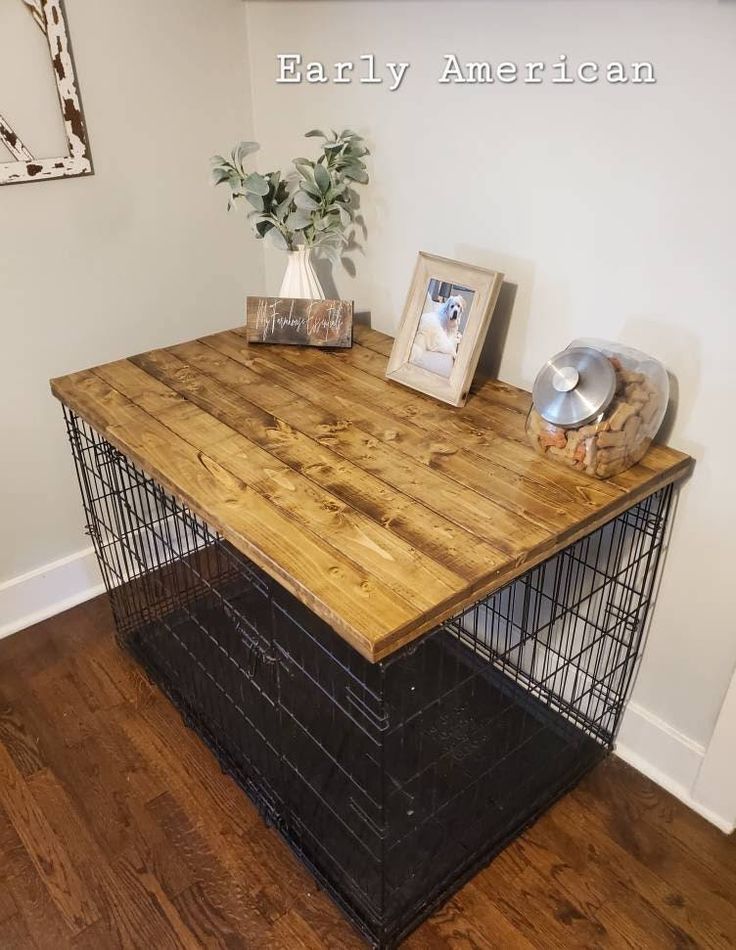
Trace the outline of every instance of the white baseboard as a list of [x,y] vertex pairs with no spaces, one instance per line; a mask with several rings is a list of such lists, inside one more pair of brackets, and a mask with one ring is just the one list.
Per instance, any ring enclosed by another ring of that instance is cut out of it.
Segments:
[[104,587],[92,546],[50,563],[42,567],[0,583],[0,638],[14,633],[74,606],[103,592]]
[[618,756],[651,779],[725,833],[730,833],[735,829],[732,821],[707,807],[692,796],[692,791],[706,753],[705,747],[677,730],[654,714],[632,701],[627,708],[618,737],[615,751]]

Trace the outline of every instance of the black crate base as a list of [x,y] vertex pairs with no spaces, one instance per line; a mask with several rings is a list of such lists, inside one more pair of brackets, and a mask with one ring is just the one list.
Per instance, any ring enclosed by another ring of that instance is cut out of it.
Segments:
[[[473,682],[473,688],[454,716],[438,703],[436,717],[423,725],[436,741],[433,758],[447,757],[446,782],[452,781],[453,788],[443,788],[441,774],[435,777],[434,797],[443,800],[458,784],[458,772],[464,773],[463,790],[430,828],[404,806],[411,791],[399,790],[391,822],[392,837],[400,842],[385,857],[392,903],[384,909],[393,922],[390,929],[361,902],[362,895],[348,885],[342,869],[354,863],[356,852],[339,835],[330,840],[330,821],[319,815],[322,790],[330,783],[330,773],[317,749],[311,750],[311,769],[303,762],[305,750],[276,749],[263,733],[255,733],[255,704],[232,722],[232,703],[187,649],[182,627],[189,626],[191,640],[201,635],[199,627],[184,613],[162,624],[153,624],[120,641],[179,710],[186,725],[198,734],[237,783],[358,929],[375,947],[392,948],[448,898],[606,755],[608,750],[483,661],[449,634],[434,638],[430,647],[436,654],[432,663],[423,658],[422,669],[429,671],[442,661],[441,650],[457,658],[457,683]],[[302,786],[300,795],[284,795],[283,786],[299,787],[303,782],[288,765],[296,757],[319,790],[311,815],[308,789]],[[490,773],[488,794],[473,795],[473,776],[484,775],[486,763],[498,760],[498,747],[508,746],[512,734],[513,748]],[[404,764],[397,749],[384,763],[387,776],[400,775]],[[415,688],[427,690],[415,700],[421,706],[432,700],[430,677],[414,681]],[[468,750],[462,740],[469,734],[483,737]],[[432,867],[433,886],[427,888],[427,865]],[[243,754],[241,730],[246,732],[247,754]],[[352,876],[360,877],[361,869],[352,867]]]

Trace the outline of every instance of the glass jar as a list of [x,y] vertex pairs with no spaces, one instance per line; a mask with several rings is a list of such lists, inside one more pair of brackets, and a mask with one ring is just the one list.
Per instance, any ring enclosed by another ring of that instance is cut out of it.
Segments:
[[533,447],[541,454],[598,478],[609,478],[634,465],[644,456],[660,426],[666,410],[669,394],[669,382],[666,371],[660,362],[635,349],[596,339],[577,339],[545,364],[534,383],[533,403],[526,420],[526,433]]

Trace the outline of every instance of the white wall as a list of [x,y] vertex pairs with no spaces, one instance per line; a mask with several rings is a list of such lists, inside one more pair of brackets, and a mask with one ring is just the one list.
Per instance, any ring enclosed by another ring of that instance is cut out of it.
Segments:
[[[59,406],[49,393],[48,377],[239,323],[246,286],[260,287],[263,271],[262,252],[244,238],[242,221],[225,216],[225,198],[208,185],[209,156],[250,133],[251,122],[244,19],[240,0],[129,0],[125,3],[67,0],[67,14],[96,173],[93,177],[0,187],[0,459],[0,630],[41,613],[58,596],[65,603],[94,578],[91,558],[75,558],[85,546],[79,500]],[[52,148],[63,138],[50,93],[50,79],[28,70],[27,50],[8,27],[28,24],[34,44],[41,35],[18,0],[0,12],[0,80],[4,114],[30,117],[20,131],[29,147]],[[21,585],[12,581],[29,570]]]
[[[646,656],[621,739],[628,756],[686,797],[702,759],[736,659],[731,583],[736,515],[732,483],[736,457],[729,419],[735,401],[733,304],[736,294],[733,227],[736,216],[733,58],[736,53],[736,5],[708,0],[673,2],[387,2],[248,2],[255,135],[265,146],[260,167],[275,166],[311,147],[300,135],[310,127],[353,127],[366,135],[372,147],[371,183],[363,201],[369,236],[354,279],[336,272],[338,292],[371,311],[374,327],[394,332],[418,249],[504,270],[518,290],[500,367],[501,378],[529,388],[542,361],[580,334],[626,341],[660,357],[675,376],[677,409],[669,441],[698,459],[694,479],[683,489]],[[441,85],[436,82],[449,51],[463,60],[555,61],[562,52],[574,61],[653,61],[658,82],[653,85]],[[406,59],[412,64],[399,92],[375,85],[276,85],[276,53],[294,53],[330,64],[375,52],[379,63]],[[266,254],[269,289],[276,291],[284,262],[276,252]]]

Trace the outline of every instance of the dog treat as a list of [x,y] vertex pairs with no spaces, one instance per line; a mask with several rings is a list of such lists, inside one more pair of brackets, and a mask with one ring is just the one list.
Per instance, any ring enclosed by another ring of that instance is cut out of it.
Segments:
[[610,418],[610,426],[611,430],[616,431],[622,430],[627,420],[637,412],[637,408],[636,404],[620,401]]
[[622,430],[625,444],[633,445],[638,442],[638,434],[641,424],[641,416],[638,414],[633,414],[626,421]]
[[540,454],[599,478],[607,478],[620,473],[635,464],[644,456],[662,420],[668,399],[668,380],[662,365],[636,351],[596,341],[575,341],[571,346],[594,346],[607,356],[615,371],[616,386],[613,398],[598,418],[575,428],[565,428],[548,422],[532,406],[527,419],[527,432],[530,442]]
[[599,448],[622,446],[627,438],[624,425],[624,429],[617,431],[601,431],[598,436],[598,444]]

